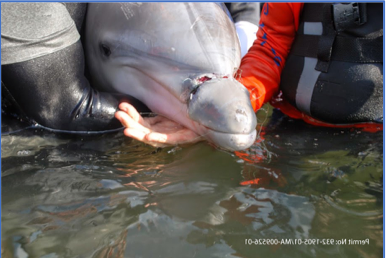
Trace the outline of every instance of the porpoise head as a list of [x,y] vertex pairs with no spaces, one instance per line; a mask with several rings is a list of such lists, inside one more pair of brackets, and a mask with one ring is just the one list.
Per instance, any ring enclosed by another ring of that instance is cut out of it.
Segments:
[[93,84],[106,91],[125,93],[134,96],[148,106],[152,111],[175,121],[194,131],[219,147],[232,151],[245,149],[252,145],[256,138],[256,117],[249,98],[249,91],[233,77],[240,63],[240,49],[234,26],[220,4],[210,3],[91,3],[88,10],[86,28],[86,56]]

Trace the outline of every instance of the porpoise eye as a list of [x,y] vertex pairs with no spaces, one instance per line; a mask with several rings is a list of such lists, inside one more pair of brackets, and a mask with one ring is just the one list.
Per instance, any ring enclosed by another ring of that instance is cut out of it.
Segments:
[[108,45],[102,44],[101,43],[101,48],[104,55],[107,57],[111,55],[111,52],[110,47],[106,46]]

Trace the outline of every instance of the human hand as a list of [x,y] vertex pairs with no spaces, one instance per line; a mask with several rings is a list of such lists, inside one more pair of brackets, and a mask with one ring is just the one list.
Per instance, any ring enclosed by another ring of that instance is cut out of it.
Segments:
[[194,132],[173,121],[161,116],[143,118],[132,105],[124,102],[119,105],[120,111],[115,112],[115,116],[121,123],[125,127],[124,131],[124,135],[153,146],[156,147],[164,147],[174,145],[197,142],[203,140],[203,138]]

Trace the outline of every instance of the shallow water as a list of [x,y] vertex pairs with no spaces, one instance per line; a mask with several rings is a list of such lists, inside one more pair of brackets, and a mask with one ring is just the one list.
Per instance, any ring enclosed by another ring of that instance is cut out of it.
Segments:
[[[260,123],[260,135],[254,145],[246,151],[235,153],[221,151],[204,142],[192,145],[157,149],[124,137],[121,132],[99,136],[80,136],[71,138],[30,128],[14,134],[2,135],[2,257],[352,257],[382,257],[383,246],[383,133],[369,133],[351,129],[331,129],[314,127],[280,116],[267,108],[257,114]],[[352,240],[366,240],[363,245]]]

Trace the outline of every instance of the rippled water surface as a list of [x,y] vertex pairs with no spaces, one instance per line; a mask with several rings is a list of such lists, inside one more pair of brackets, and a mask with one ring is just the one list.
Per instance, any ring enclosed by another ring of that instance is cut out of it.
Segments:
[[[158,149],[125,138],[120,132],[101,136],[67,137],[30,128],[16,133],[2,135],[2,257],[234,257],[382,257],[383,246],[383,133],[369,133],[357,130],[317,128],[274,114],[268,109],[258,114],[260,125],[260,135],[254,145],[246,151],[235,153],[221,151],[206,143]],[[350,240],[364,240],[365,245]],[[9,128],[2,124],[3,132]],[[340,245],[338,240],[347,242]]]

